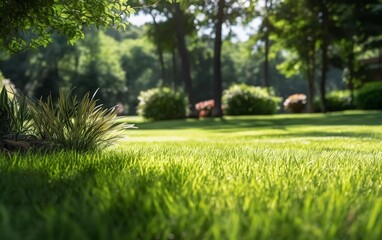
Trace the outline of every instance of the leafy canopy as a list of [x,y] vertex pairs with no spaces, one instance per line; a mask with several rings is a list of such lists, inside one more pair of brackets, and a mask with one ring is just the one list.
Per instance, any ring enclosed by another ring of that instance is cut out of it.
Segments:
[[[38,46],[47,46],[52,40],[52,34],[55,33],[67,37],[70,43],[74,43],[77,40],[84,37],[83,27],[93,25],[97,27],[113,27],[125,29],[127,22],[125,18],[135,11],[128,4],[128,0],[83,0],[79,1],[67,0],[31,0],[27,1],[11,0],[0,1],[0,47],[12,52],[16,52],[28,48],[35,48]],[[176,1],[167,0],[171,3]]]

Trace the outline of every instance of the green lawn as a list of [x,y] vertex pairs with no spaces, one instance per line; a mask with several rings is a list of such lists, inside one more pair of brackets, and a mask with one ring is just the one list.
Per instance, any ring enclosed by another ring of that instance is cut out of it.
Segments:
[[128,118],[127,121],[135,123],[138,129],[126,131],[127,137],[120,144],[101,153],[79,154],[67,152],[45,155],[15,155],[11,159],[0,155],[0,239],[214,239],[382,239],[382,112],[346,112],[333,114],[291,115],[227,117],[222,120],[192,120],[146,123],[137,118]]

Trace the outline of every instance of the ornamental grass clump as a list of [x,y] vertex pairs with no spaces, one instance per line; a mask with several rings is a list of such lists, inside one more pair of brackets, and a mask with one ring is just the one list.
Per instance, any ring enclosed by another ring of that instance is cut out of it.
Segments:
[[16,140],[23,134],[30,132],[31,126],[31,122],[29,116],[29,109],[27,108],[27,104],[26,97],[12,89],[12,92],[8,93],[7,87],[3,87],[0,93],[0,120],[1,124],[0,131],[0,135],[1,141],[5,139],[12,139]]
[[112,143],[123,136],[122,130],[133,126],[115,122],[117,114],[114,108],[108,109],[103,108],[102,105],[98,105],[96,99],[88,93],[81,99],[78,99],[77,96],[72,96],[72,94],[61,90],[59,96],[57,104],[54,104],[51,96],[48,97],[46,102],[42,99],[36,100],[29,99],[29,104],[35,133],[38,138],[52,143],[55,148],[68,150],[85,151],[100,149]]
[[304,94],[292,94],[294,95],[290,95],[284,102],[283,105],[285,110],[294,113],[302,113],[307,103],[307,96]]
[[33,126],[33,122],[31,118],[27,97],[13,87],[12,86],[8,88],[4,87],[1,91],[0,96],[0,152],[10,153],[15,152],[23,152],[28,151],[31,149],[41,149],[42,147],[46,147],[45,142],[41,141],[34,135]]

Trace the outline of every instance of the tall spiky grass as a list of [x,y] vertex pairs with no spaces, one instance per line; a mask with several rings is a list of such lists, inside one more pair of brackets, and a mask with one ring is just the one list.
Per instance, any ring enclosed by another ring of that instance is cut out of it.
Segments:
[[1,123],[0,132],[0,138],[13,138],[17,140],[20,134],[24,134],[29,132],[31,127],[30,114],[27,104],[26,97],[12,88],[9,93],[5,86],[0,93],[0,119]]
[[102,148],[112,143],[123,136],[122,130],[132,126],[116,121],[117,114],[114,108],[107,109],[96,103],[95,94],[91,97],[89,92],[81,99],[69,92],[61,90],[59,96],[57,104],[54,103],[50,95],[45,102],[43,99],[35,100],[30,99],[29,104],[36,134],[39,138],[51,142],[61,149],[84,151],[98,149]]

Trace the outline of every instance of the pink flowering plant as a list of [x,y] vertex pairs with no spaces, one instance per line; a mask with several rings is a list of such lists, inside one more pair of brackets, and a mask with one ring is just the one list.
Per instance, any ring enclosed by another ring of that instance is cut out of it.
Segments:
[[283,105],[285,110],[294,113],[301,113],[304,109],[307,102],[307,96],[304,94],[292,94],[294,95],[290,95],[284,102]]
[[204,118],[205,117],[211,117],[212,115],[212,110],[215,104],[213,99],[209,99],[211,100],[207,100],[199,102],[196,105],[195,103],[195,108],[198,112],[200,117]]

